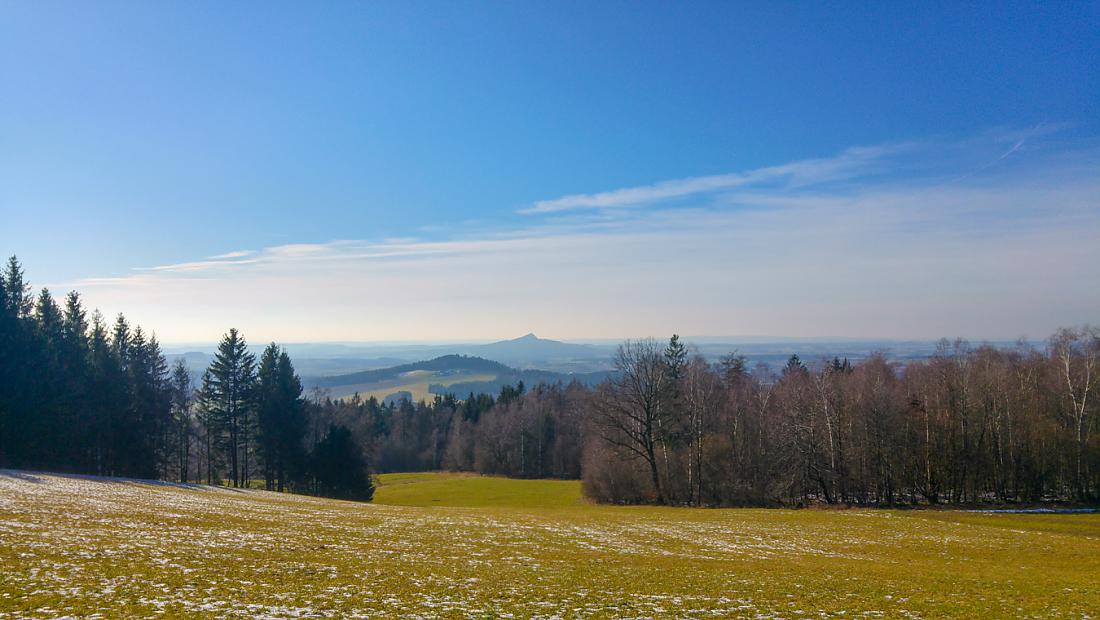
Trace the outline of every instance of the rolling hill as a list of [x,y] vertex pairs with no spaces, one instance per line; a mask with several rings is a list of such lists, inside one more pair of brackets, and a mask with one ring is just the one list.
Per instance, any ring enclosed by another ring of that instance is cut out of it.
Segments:
[[568,361],[603,359],[609,358],[614,349],[610,347],[587,344],[576,344],[539,338],[531,332],[522,337],[471,347],[473,355],[503,361],[515,367],[528,368],[545,365],[549,363],[560,363]]
[[588,384],[598,383],[608,376],[606,371],[573,374],[531,369],[519,370],[494,361],[479,357],[451,354],[427,360],[384,368],[338,375],[304,379],[304,386],[307,390],[322,389],[334,398],[348,397],[356,393],[365,398],[372,396],[380,400],[396,399],[409,393],[413,401],[429,400],[436,395],[454,393],[460,397],[473,393],[497,393],[504,385],[515,385],[521,381],[528,386],[544,383],[579,381]]

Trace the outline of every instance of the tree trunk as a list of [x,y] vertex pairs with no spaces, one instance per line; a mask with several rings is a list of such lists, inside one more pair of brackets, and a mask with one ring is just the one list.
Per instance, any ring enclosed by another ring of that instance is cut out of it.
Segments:
[[653,443],[649,442],[647,446],[647,459],[650,469],[652,482],[656,496],[656,500],[657,504],[662,505],[666,503],[662,487],[661,485],[657,459]]

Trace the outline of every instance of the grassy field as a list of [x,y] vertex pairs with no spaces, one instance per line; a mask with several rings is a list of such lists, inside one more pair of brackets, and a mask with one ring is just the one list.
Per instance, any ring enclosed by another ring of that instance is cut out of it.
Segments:
[[437,373],[429,371],[411,371],[396,379],[364,384],[354,384],[335,387],[328,390],[333,398],[346,398],[358,393],[364,400],[372,396],[380,401],[392,394],[403,391],[411,393],[413,402],[433,400],[436,396],[429,391],[430,384],[441,384],[448,387],[456,383],[491,381],[497,377],[492,374],[462,373]]
[[379,486],[375,496],[375,503],[400,506],[416,506],[505,508],[518,509],[529,508],[539,511],[562,508],[578,508],[591,505],[582,498],[579,482],[556,480],[523,480],[482,476],[472,474],[419,473],[387,474],[378,477]]
[[574,482],[509,480],[462,475],[424,474],[383,476],[373,505],[262,492],[0,472],[0,617],[122,616],[257,617],[479,617],[695,617],[797,618],[1086,617],[1100,613],[1100,515],[1013,515],[935,511],[821,510],[710,510],[608,507],[587,505]]

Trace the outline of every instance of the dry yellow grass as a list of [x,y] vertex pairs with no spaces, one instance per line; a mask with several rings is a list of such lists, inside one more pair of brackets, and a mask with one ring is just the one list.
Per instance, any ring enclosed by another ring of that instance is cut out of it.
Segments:
[[854,510],[709,510],[595,506],[581,501],[576,483],[511,480],[430,474],[385,476],[372,505],[262,492],[111,481],[6,472],[0,476],[0,617],[119,616],[227,617],[697,617],[795,618],[1088,617],[1100,608],[1100,515],[996,515],[954,512]]
[[492,381],[497,376],[490,374],[454,374],[442,375],[428,371],[412,371],[402,378],[383,382],[342,386],[330,390],[332,398],[348,398],[358,393],[362,399],[366,399],[372,396],[380,401],[388,396],[397,392],[406,391],[412,394],[412,402],[426,401],[431,402],[436,396],[429,391],[430,384],[441,384],[448,387],[456,383]]

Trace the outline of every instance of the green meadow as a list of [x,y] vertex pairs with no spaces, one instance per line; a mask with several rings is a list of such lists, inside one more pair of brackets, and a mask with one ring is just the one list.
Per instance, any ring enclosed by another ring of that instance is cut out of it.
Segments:
[[1083,618],[1100,613],[1100,514],[993,514],[950,511],[709,509],[595,506],[582,500],[578,482],[514,480],[438,473],[381,475],[374,504],[364,504],[258,491],[0,471],[0,618],[117,617],[575,618],[739,617],[750,618],[891,618],[996,617]]
[[332,398],[348,398],[356,394],[365,399],[373,397],[380,401],[392,394],[404,391],[411,394],[411,402],[430,401],[437,396],[428,390],[432,384],[440,384],[448,387],[457,383],[490,381],[496,378],[495,374],[461,372],[455,373],[446,373],[419,370],[404,373],[399,377],[371,383],[353,384],[339,386],[328,389]]

